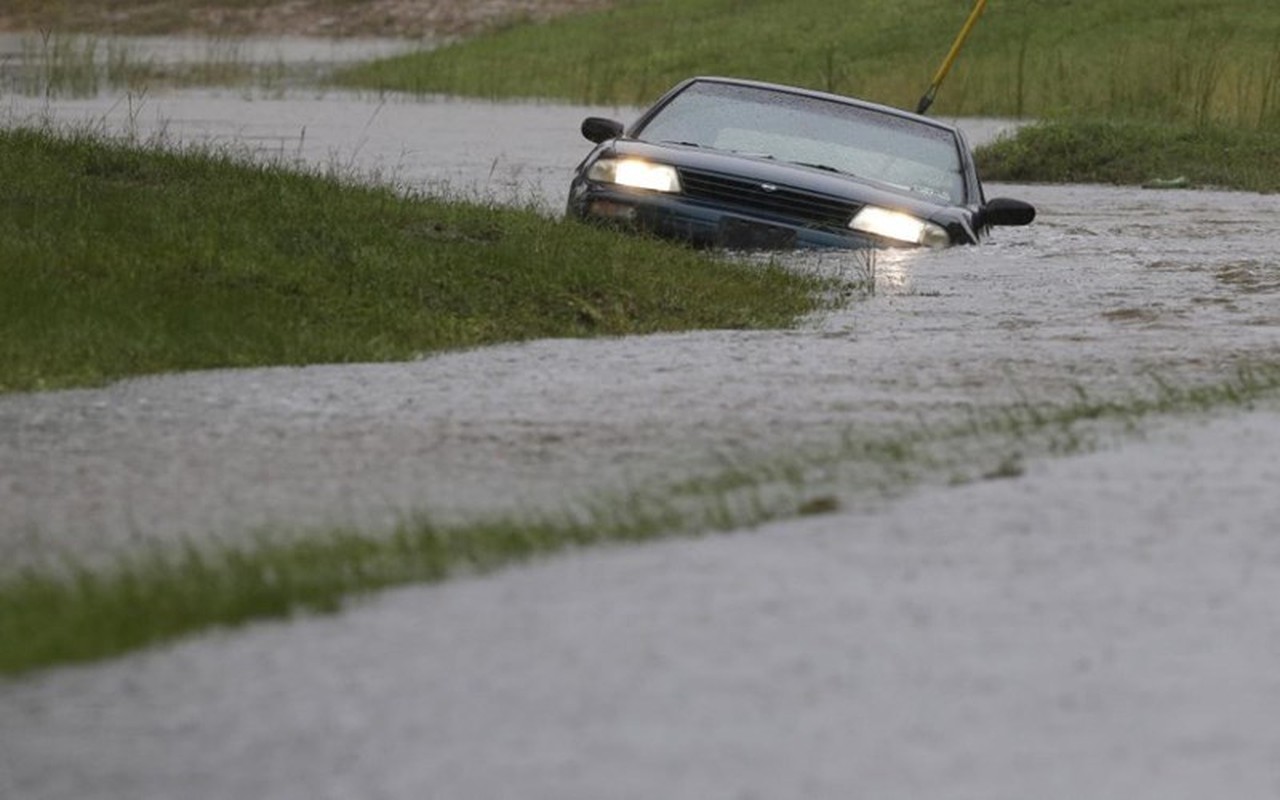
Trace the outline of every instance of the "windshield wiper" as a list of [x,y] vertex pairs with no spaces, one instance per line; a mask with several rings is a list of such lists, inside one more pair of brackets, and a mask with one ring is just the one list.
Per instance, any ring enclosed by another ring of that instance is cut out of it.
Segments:
[[845,175],[852,175],[854,174],[846,171],[826,164],[794,161],[789,163],[829,172]]

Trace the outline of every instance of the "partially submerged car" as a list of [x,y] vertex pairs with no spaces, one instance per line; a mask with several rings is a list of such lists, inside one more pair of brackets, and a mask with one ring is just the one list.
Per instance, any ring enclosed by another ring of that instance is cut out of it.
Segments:
[[593,116],[582,122],[582,134],[597,145],[578,166],[570,187],[567,212],[570,217],[617,224],[694,244],[733,249],[788,249],[806,247],[937,247],[978,242],[992,226],[1029,224],[1036,214],[1032,205],[1012,199],[985,199],[968,144],[959,129],[927,117],[847,97],[776,84],[719,77],[695,77],[676,85],[631,125]]

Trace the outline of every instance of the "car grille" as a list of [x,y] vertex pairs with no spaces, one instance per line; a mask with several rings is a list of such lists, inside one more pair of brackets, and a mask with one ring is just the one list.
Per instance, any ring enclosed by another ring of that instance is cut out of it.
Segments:
[[764,182],[750,180],[702,170],[679,169],[683,193],[688,197],[745,213],[760,214],[795,224],[844,228],[858,208],[856,204],[846,200],[791,187],[773,184],[777,188],[772,191],[763,190]]

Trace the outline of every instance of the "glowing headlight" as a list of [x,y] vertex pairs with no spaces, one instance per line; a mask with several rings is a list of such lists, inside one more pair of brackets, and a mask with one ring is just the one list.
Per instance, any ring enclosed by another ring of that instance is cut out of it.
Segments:
[[950,236],[941,226],[903,213],[872,206],[866,206],[855,215],[848,226],[855,230],[907,243],[927,246],[933,248],[944,247],[950,245]]
[[613,183],[634,188],[647,189],[662,192],[679,192],[681,188],[679,179],[675,168],[669,165],[655,164],[636,159],[613,159],[605,158],[595,162],[588,171],[587,176],[590,180]]

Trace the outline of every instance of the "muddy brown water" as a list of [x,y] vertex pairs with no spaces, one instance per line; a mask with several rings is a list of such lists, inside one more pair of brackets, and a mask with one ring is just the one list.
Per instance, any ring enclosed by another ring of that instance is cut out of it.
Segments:
[[[1234,192],[1067,186],[993,186],[987,191],[1033,201],[1041,214],[1031,228],[997,231],[988,245],[939,252],[884,254],[876,260],[876,292],[784,332],[719,331],[582,341],[550,340],[442,355],[405,363],[199,372],[139,378],[98,389],[0,396],[0,563],[15,566],[63,553],[88,561],[158,542],[248,535],[265,527],[301,529],[345,524],[380,530],[419,513],[454,520],[529,509],[562,510],[581,498],[828,444],[844,434],[965,418],[970,412],[1025,401],[1069,402],[1082,389],[1094,396],[1123,396],[1150,388],[1153,374],[1173,383],[1216,382],[1250,359],[1280,359],[1280,265],[1276,197]],[[64,100],[6,97],[0,114],[10,124],[48,120],[169,141],[207,141],[268,158],[328,168],[413,189],[536,204],[552,215],[562,208],[570,172],[589,147],[577,127],[588,113],[628,119],[635,109],[378,97],[326,92],[228,90]],[[798,261],[802,267],[839,271],[859,268],[849,254],[825,254]],[[999,133],[1007,123],[964,121],[977,142]]]

